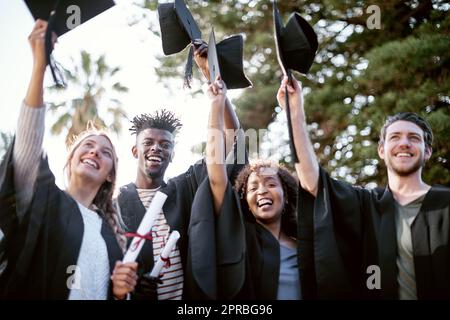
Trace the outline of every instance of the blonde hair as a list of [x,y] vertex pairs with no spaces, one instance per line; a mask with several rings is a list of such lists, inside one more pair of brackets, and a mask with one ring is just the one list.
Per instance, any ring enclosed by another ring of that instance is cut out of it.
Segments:
[[117,153],[116,153],[115,148],[109,136],[105,131],[97,129],[92,123],[88,123],[87,129],[79,134],[74,136],[70,140],[68,148],[68,157],[64,168],[67,173],[67,179],[70,181],[71,172],[70,167],[70,163],[73,157],[74,153],[84,140],[93,136],[101,136],[106,138],[110,143],[112,147],[113,157],[113,167],[110,176],[112,181],[105,180],[99,189],[92,203],[93,209],[97,211],[96,209],[100,209],[103,218],[111,227],[123,252],[126,247],[126,238],[119,222],[119,219],[117,211],[113,203],[113,194],[117,175],[118,161]]

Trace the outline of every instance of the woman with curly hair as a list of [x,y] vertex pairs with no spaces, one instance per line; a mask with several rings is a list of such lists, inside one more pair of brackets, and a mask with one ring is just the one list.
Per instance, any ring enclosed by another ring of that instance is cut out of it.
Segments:
[[245,166],[238,175],[233,189],[227,174],[224,158],[224,135],[220,131],[223,126],[224,103],[226,95],[225,83],[217,79],[208,89],[207,94],[211,102],[206,157],[209,184],[216,220],[220,226],[230,226],[225,230],[217,230],[216,235],[218,263],[217,268],[218,293],[219,298],[287,300],[301,299],[301,293],[296,239],[297,235],[296,212],[298,183],[294,177],[283,167],[271,162],[261,161]]
[[67,173],[68,186],[64,191],[58,188],[42,147],[45,125],[45,109],[43,99],[43,81],[47,63],[45,55],[45,37],[47,22],[38,19],[28,39],[32,50],[34,62],[30,84],[20,112],[15,139],[0,166],[0,258],[2,267],[0,271],[0,299],[48,299],[93,300],[113,298],[124,298],[129,287],[134,287],[136,279],[129,274],[138,267],[136,263],[122,264],[116,261],[121,261],[126,242],[121,230],[112,198],[117,173],[117,158],[114,146],[106,133],[91,129],[79,135],[71,145],[65,168]]

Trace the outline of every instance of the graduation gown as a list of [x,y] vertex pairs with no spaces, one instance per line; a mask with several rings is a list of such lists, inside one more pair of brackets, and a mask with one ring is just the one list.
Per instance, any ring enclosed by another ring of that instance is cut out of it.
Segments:
[[[69,266],[76,266],[82,240],[84,226],[81,213],[75,200],[56,186],[54,177],[49,168],[46,156],[42,157],[35,186],[35,191],[31,203],[23,217],[18,217],[16,210],[16,191],[14,187],[14,166],[12,160],[13,143],[0,166],[0,227],[4,235],[0,247],[7,264],[6,268],[0,276],[0,299],[67,299],[70,292],[67,284],[71,275]],[[111,273],[116,260],[122,260],[122,253],[112,229],[104,220],[100,231],[106,243],[109,259]],[[111,285],[108,297],[112,297]]]
[[[300,243],[305,255],[303,261],[306,265],[307,277],[315,279],[315,285],[309,287],[308,293],[318,298],[365,298],[398,299],[397,270],[396,264],[397,248],[395,221],[395,201],[389,188],[377,188],[371,191],[332,179],[321,167],[319,178],[318,193],[315,199],[304,190],[299,191],[299,225],[304,227]],[[450,299],[450,249],[449,245],[450,225],[450,188],[435,185],[431,187],[424,199],[420,210],[411,227],[413,254],[418,299]],[[372,265],[379,266],[381,273],[381,289],[369,290],[366,284],[368,278],[373,272],[368,273],[367,268]]]
[[[214,299],[215,295],[212,292],[212,283],[205,279],[205,274],[200,274],[200,281],[203,285],[202,289],[198,286],[198,282],[192,276],[192,257],[194,260],[213,259],[211,252],[205,251],[206,256],[197,256],[195,247],[193,250],[189,248],[190,240],[190,230],[189,226],[194,198],[197,192],[199,185],[204,181],[207,176],[206,165],[203,161],[194,165],[190,166],[186,172],[169,180],[160,190],[168,196],[163,206],[163,211],[168,224],[169,224],[171,231],[176,230],[180,233],[180,238],[177,243],[180,253],[184,276],[183,299]],[[146,211],[138,195],[134,182],[120,188],[120,193],[118,197],[122,218],[129,232],[136,232],[143,217]],[[150,272],[154,264],[153,245],[151,240],[146,240],[138,257],[137,261],[144,272]],[[208,225],[200,235],[195,233],[193,241],[212,244],[214,247],[214,236],[212,236]],[[243,165],[229,165],[227,168],[230,178],[233,180]],[[199,210],[198,207],[194,210]]]
[[[276,238],[265,228],[256,222],[252,214],[242,207],[240,197],[229,182],[224,196],[222,208],[219,216],[215,217],[214,212],[212,192],[210,188],[209,180],[205,179],[200,186],[193,204],[190,232],[192,237],[193,232],[200,234],[206,229],[213,233],[210,237],[215,237],[216,241],[215,248],[211,243],[191,241],[190,249],[195,250],[197,257],[194,267],[194,277],[199,277],[197,281],[201,286],[206,278],[199,275],[210,274],[210,287],[215,289],[213,293],[218,299],[238,299],[273,300],[277,299],[280,263],[280,245]],[[199,258],[210,252],[215,254],[210,254],[214,259],[207,260]],[[299,276],[302,277],[302,270],[299,269]],[[303,281],[301,281],[302,290],[303,292]]]

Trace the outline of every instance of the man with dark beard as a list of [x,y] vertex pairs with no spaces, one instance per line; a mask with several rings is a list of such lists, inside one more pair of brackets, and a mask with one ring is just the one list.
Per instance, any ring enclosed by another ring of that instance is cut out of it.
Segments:
[[422,179],[422,169],[431,156],[433,135],[429,124],[417,114],[409,112],[399,113],[388,118],[380,133],[378,153],[386,164],[388,175],[388,186],[368,190],[333,179],[319,166],[307,133],[301,88],[300,83],[295,80],[290,84],[284,78],[277,96],[280,105],[285,106],[285,90],[288,89],[295,146],[299,162],[295,164],[301,184],[298,209],[299,216],[300,260],[303,265],[304,277],[316,280],[304,296],[312,298],[361,298],[414,300],[419,299],[450,299],[450,249],[449,245],[450,223],[450,188],[426,184]]

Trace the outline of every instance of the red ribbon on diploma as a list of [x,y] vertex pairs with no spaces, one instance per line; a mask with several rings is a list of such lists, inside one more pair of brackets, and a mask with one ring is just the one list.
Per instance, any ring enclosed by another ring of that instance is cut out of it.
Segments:
[[165,268],[169,268],[171,265],[170,257],[168,257],[166,258],[161,255],[160,257],[163,262],[164,262],[164,266]]
[[149,232],[143,235],[136,233],[125,233],[125,237],[130,238],[130,237],[132,238],[136,237],[140,239],[136,242],[135,243],[131,249],[133,251],[135,251],[138,247],[140,243],[143,239],[152,241],[151,240],[153,239],[151,233],[152,232]]

